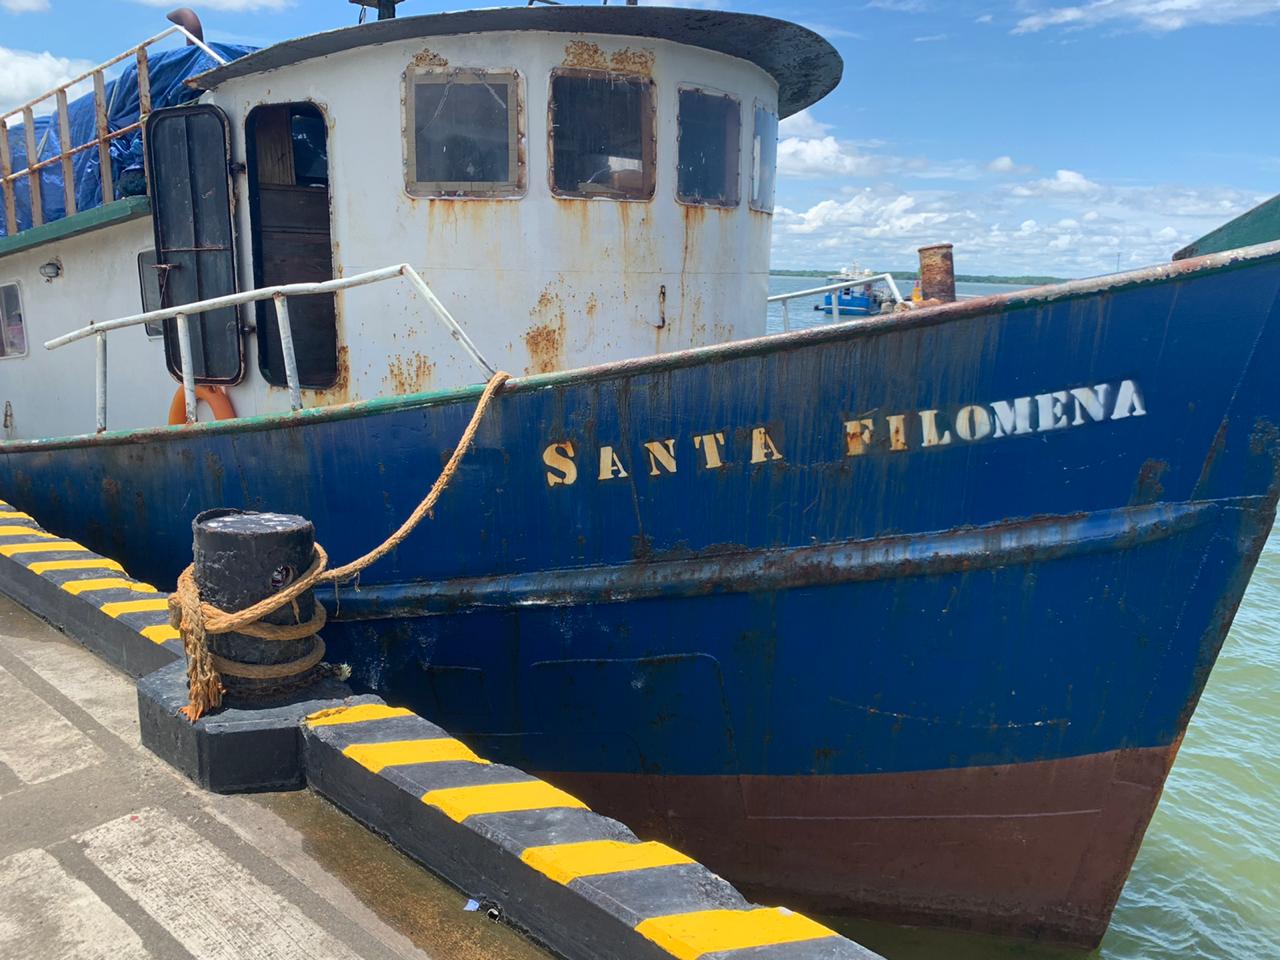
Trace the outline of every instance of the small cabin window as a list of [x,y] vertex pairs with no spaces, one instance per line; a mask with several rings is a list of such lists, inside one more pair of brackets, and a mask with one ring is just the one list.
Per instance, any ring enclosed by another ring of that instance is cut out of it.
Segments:
[[22,309],[19,288],[15,283],[0,284],[0,359],[21,357],[27,354],[27,346],[24,315]]
[[[168,272],[157,267],[157,258],[155,250],[148,250],[139,254],[137,259],[143,312],[150,312],[163,309],[163,300],[162,277]],[[144,324],[146,336],[150,338],[161,338],[164,333],[164,321],[149,321]]]
[[519,123],[518,76],[511,72],[498,73],[479,70],[456,70],[448,72],[411,72],[409,76],[407,158],[407,188],[411,195],[444,197],[488,196],[517,194],[523,190],[523,171],[519,159]]
[[752,160],[752,189],[750,203],[752,209],[768,213],[773,213],[775,191],[778,136],[778,117],[774,112],[758,104],[755,109]]
[[575,70],[553,72],[551,87],[551,116],[552,190],[556,195],[569,197],[644,200],[653,198],[655,174],[654,101],[652,80],[601,71]]
[[677,197],[682,202],[730,207],[737,206],[739,199],[739,162],[741,123],[739,102],[732,97],[691,89],[680,89],[679,94],[679,131]]

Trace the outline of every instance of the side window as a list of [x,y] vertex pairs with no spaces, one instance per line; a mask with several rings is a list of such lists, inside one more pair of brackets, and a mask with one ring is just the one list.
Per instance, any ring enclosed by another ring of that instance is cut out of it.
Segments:
[[750,201],[750,208],[768,213],[773,213],[775,191],[778,136],[778,119],[775,113],[757,104],[755,110],[752,161],[752,189]]
[[27,346],[24,315],[22,309],[18,285],[10,283],[0,285],[0,359],[21,357],[27,354]]
[[518,76],[511,72],[501,73],[476,70],[417,72],[411,70],[407,75],[406,188],[411,195],[445,197],[487,196],[519,194],[523,189],[523,168],[520,162]]
[[[137,260],[143,313],[163,309],[162,283],[161,278],[164,271],[157,268],[157,258],[154,249],[139,253]],[[163,336],[163,321],[150,321],[144,324],[146,335],[150,338],[158,338]]]
[[552,190],[555,195],[570,197],[645,200],[653,198],[655,175],[654,103],[652,80],[599,71],[557,71],[552,75],[550,114],[551,120]]
[[741,126],[739,102],[732,97],[690,89],[680,89],[679,94],[679,129],[677,197],[681,202],[733,207],[739,203],[739,162]]

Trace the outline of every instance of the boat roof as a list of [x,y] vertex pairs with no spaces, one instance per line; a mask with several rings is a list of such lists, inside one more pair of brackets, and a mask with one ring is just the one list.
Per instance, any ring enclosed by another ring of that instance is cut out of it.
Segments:
[[228,81],[363,46],[427,37],[506,31],[536,31],[601,34],[664,40],[703,48],[749,61],[769,73],[779,85],[779,115],[785,118],[820,100],[836,86],[842,76],[843,60],[829,42],[815,32],[792,22],[759,15],[655,6],[561,6],[509,7],[393,18],[328,31],[278,43],[197,76],[188,82],[198,89],[211,90]]

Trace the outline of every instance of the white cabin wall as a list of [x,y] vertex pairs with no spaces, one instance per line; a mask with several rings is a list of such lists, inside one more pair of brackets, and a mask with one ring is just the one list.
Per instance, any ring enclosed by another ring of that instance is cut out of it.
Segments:
[[[96,352],[93,338],[50,351],[44,348],[44,341],[90,323],[138,313],[143,309],[137,262],[138,254],[154,247],[150,217],[144,217],[0,257],[0,284],[18,282],[26,326],[27,355],[0,359],[0,410],[8,400],[13,406],[14,426],[2,439],[24,439],[94,433],[96,420]],[[164,426],[177,383],[166,370],[162,340],[148,338],[141,326],[111,332],[108,336],[108,430]],[[62,275],[51,281],[40,276],[39,267],[52,260],[61,261]]]
[[[245,157],[244,118],[258,104],[306,101],[318,104],[328,118],[334,271],[345,276],[403,261],[417,268],[494,366],[519,374],[582,366],[763,334],[771,216],[750,210],[751,145],[756,101],[776,110],[777,86],[765,72],[745,61],[681,44],[624,37],[519,32],[436,37],[354,49],[276,71],[231,81],[205,97],[230,115],[234,158]],[[409,197],[404,185],[404,72],[414,58],[456,68],[517,69],[522,79],[527,190],[521,199],[429,199]],[[641,70],[656,79],[657,179],[652,201],[554,198],[548,180],[548,101],[551,70],[561,66]],[[328,391],[303,391],[308,406],[476,383],[484,376],[455,346],[428,308],[400,281],[339,293],[340,382]],[[679,85],[701,86],[738,97],[741,106],[740,201],[736,209],[682,205],[675,200]],[[257,370],[256,345],[249,336],[247,382],[231,389],[238,413],[253,414],[288,409],[287,392],[264,384]],[[237,183],[241,287],[253,286],[246,179],[242,173]],[[665,286],[665,326],[659,326],[661,287]]]

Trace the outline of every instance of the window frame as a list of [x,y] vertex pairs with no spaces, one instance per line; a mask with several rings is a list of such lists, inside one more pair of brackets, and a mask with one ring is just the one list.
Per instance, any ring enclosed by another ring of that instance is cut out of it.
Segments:
[[[749,209],[772,216],[776,205],[777,179],[777,161],[778,131],[780,120],[776,106],[772,106],[757,99],[754,103],[752,114],[752,126],[750,142],[751,166],[751,173],[749,181],[748,200]],[[757,188],[755,146],[758,132],[756,114],[762,111],[772,116],[775,134],[774,141],[774,159],[770,201],[767,206],[758,204],[756,198]]]
[[[741,98],[725,91],[693,83],[677,84],[676,97],[676,144],[675,167],[675,195],[677,203],[687,206],[706,207],[714,207],[720,209],[735,209],[741,205],[742,195],[742,162],[743,150],[742,141],[743,123]],[[706,199],[686,197],[680,192],[680,144],[683,133],[683,126],[681,122],[681,94],[693,93],[712,98],[727,100],[736,107],[738,117],[737,142],[735,147],[736,159],[734,166],[734,189],[732,202],[715,201]]]
[[[410,65],[404,73],[404,111],[402,133],[404,148],[404,190],[410,196],[416,198],[449,199],[519,199],[525,196],[527,188],[525,147],[524,76],[516,68],[440,67]],[[469,181],[417,181],[416,86],[420,80],[447,83],[491,83],[498,79],[508,87],[508,180],[499,182]]]
[[[550,192],[555,197],[563,199],[594,200],[634,203],[651,203],[655,198],[658,173],[657,127],[658,121],[657,86],[651,76],[625,71],[570,67],[557,67],[549,73],[547,88],[547,175]],[[556,185],[555,154],[554,84],[559,77],[593,80],[614,80],[642,84],[648,109],[641,109],[641,134],[642,140],[641,171],[644,176],[642,196],[614,196],[595,192],[563,190]]]
[[[17,291],[19,309],[21,313],[24,345],[24,350],[20,353],[8,353],[6,348],[4,353],[0,355],[0,361],[14,359],[21,359],[30,356],[30,329],[27,317],[23,285],[21,280],[15,278],[11,280],[0,280],[0,288],[11,286]],[[0,318],[0,346],[4,345],[4,334],[3,325],[6,318]],[[1,301],[0,303],[0,310],[4,309]]]

